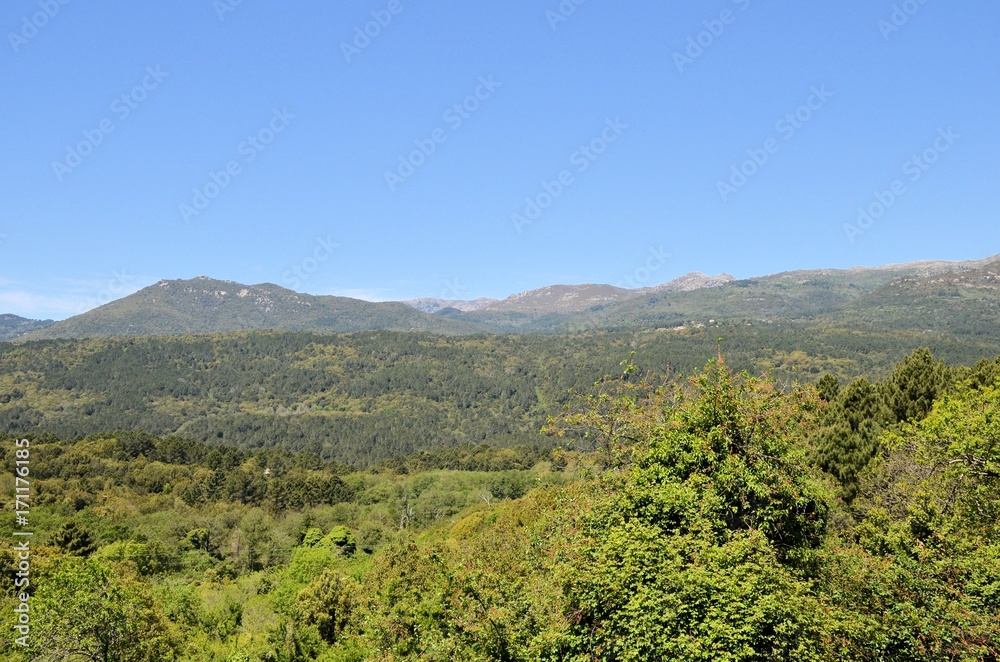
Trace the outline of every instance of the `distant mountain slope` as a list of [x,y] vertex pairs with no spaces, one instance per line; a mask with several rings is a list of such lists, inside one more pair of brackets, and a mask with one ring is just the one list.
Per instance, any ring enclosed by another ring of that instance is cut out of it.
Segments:
[[407,300],[402,302],[416,309],[426,313],[436,313],[442,310],[449,309],[453,309],[462,312],[470,312],[483,309],[498,301],[497,299],[482,297],[472,300],[448,300],[437,298],[422,298]]
[[604,284],[585,284],[581,285],[554,285],[519,293],[484,308],[490,312],[512,312],[537,315],[552,314],[562,314],[581,311],[599,305],[628,299],[638,295],[635,291]]
[[[935,279],[944,274],[972,274],[997,258],[966,262],[921,262],[872,268],[856,268],[844,270],[819,270],[786,272],[769,276],[729,282],[721,286],[684,292],[663,292],[650,294],[600,309],[595,309],[562,321],[569,328],[662,327],[690,321],[706,321],[711,318],[729,321],[762,322],[796,322],[822,319],[831,324],[840,324],[848,319],[877,323],[884,297],[875,293],[901,279]],[[911,300],[895,312],[897,323],[908,328],[922,328],[918,318],[922,314]],[[930,308],[938,306],[933,299],[944,294],[943,290],[925,287],[919,290]],[[914,292],[913,297],[917,298],[922,295]]]
[[694,273],[654,287],[633,290],[602,284],[556,285],[523,292],[500,301],[485,299],[466,301],[431,299],[376,303],[341,297],[300,294],[273,284],[249,285],[200,277],[192,280],[163,281],[87,313],[42,328],[30,326],[51,324],[11,317],[9,339],[26,340],[55,338],[185,334],[256,330],[343,332],[378,330],[421,331],[444,334],[573,332],[590,329],[652,329],[717,322],[726,324],[815,323],[837,326],[862,325],[958,332],[995,333],[997,291],[991,280],[999,257],[967,262],[926,261],[869,268],[802,270],[740,280],[726,274],[715,276]]
[[6,342],[22,336],[28,333],[49,327],[57,323],[52,320],[36,320],[25,318],[11,314],[0,314],[0,342]]
[[850,302],[837,316],[841,321],[857,325],[863,324],[891,329],[906,328],[978,335],[1000,335],[1000,259],[976,269],[959,269],[922,275],[900,277],[881,287]]
[[[506,311],[498,305],[452,318],[476,323],[497,332],[563,332],[590,329],[633,328],[667,328],[691,322],[704,323],[711,319],[734,323],[804,322],[824,318],[828,323],[839,324],[838,314],[845,313],[847,304],[901,278],[930,278],[941,274],[973,271],[999,258],[963,262],[929,261],[869,268],[801,270],[736,281],[724,274],[714,278],[693,274],[660,286],[643,290],[624,290],[628,294],[606,290],[618,296],[603,296],[605,302],[560,313],[547,310],[539,303],[534,306],[509,306]],[[904,321],[918,314],[913,305],[899,309],[900,323],[909,328],[921,328],[918,320]],[[876,305],[867,317],[854,314],[855,319],[870,321],[879,315]],[[529,292],[534,303],[544,299],[535,295],[543,290]],[[597,286],[580,286],[594,288],[587,291],[601,293]],[[599,297],[592,295],[587,303],[595,303]]]
[[684,292],[722,286],[737,280],[732,276],[725,273],[715,276],[709,276],[696,271],[662,284],[637,290],[639,294],[650,294],[664,292]]
[[381,329],[446,333],[466,333],[479,330],[466,323],[424,313],[399,302],[374,303],[341,297],[300,294],[273,284],[248,285],[200,277],[190,280],[165,280],[123,298],[20,338],[26,340],[62,338],[113,337],[207,333],[247,330],[274,330],[328,332],[345,332]]
[[518,313],[528,315],[557,315],[581,312],[595,307],[627,301],[649,294],[664,292],[681,292],[722,286],[736,279],[726,273],[714,277],[699,273],[690,273],[658,286],[636,289],[629,289],[603,284],[555,285],[527,291],[512,296],[479,309],[492,313]]

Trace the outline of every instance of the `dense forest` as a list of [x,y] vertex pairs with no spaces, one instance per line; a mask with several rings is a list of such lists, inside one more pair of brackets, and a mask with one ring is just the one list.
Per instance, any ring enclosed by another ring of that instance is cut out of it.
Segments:
[[592,332],[568,335],[538,335],[453,337],[387,332],[334,335],[254,332],[197,336],[45,341],[16,345],[0,344],[0,430],[16,435],[45,431],[67,439],[119,429],[142,430],[160,436],[175,434],[192,440],[251,449],[279,447],[359,466],[424,450],[483,444],[510,446],[544,443],[537,431],[572,398],[570,391],[585,392],[597,380],[614,373],[620,361],[631,352],[640,371],[688,375],[721,349],[734,369],[770,373],[783,386],[814,381],[829,372],[845,383],[861,376],[881,378],[914,347],[927,346],[948,362],[969,364],[1000,353],[1000,344],[986,337],[827,329],[822,332],[792,325],[751,325],[740,324],[645,332]]
[[[819,356],[803,351],[801,383],[776,370],[768,375],[736,348],[723,359],[713,328],[700,340],[702,355],[719,357],[698,370],[660,359],[658,342],[677,350],[676,337],[595,335],[581,338],[559,371],[543,339],[468,338],[457,341],[386,334],[328,338],[268,335],[43,344],[2,351],[3,378],[44,416],[2,442],[4,464],[13,466],[18,450],[30,449],[32,482],[31,651],[5,637],[1,655],[10,660],[213,660],[229,662],[320,660],[996,660],[1000,644],[1000,359],[948,364],[923,348],[877,370],[815,370]],[[204,408],[296,407],[307,393],[345,414],[385,408],[387,398],[421,398],[455,408],[466,388],[483,388],[464,407],[501,420],[517,409],[531,435],[499,437],[501,444],[479,444],[457,437],[340,458],[323,445],[245,442],[241,447],[173,428],[179,417],[142,431],[152,417],[81,435],[41,427],[75,420],[80,406],[113,423],[119,397],[150,404],[141,416],[176,416],[206,395]],[[12,504],[6,504],[0,527],[5,623],[16,623]],[[465,370],[434,372],[466,353]],[[889,356],[895,345],[872,345],[872,355]],[[2,478],[5,494],[14,494],[13,472]],[[72,390],[82,402],[66,405],[59,400]],[[134,374],[117,373],[128,353]],[[155,349],[170,360],[143,362]]]

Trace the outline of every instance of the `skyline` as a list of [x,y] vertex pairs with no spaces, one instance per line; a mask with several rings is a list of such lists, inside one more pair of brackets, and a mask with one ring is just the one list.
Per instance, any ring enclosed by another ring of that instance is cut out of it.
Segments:
[[849,2],[836,6],[774,7],[751,0],[722,0],[698,6],[626,8],[585,0],[533,0],[521,6],[430,6],[396,0],[329,6],[311,1],[290,8],[224,0],[183,7],[91,6],[66,0],[33,0],[0,8],[4,87],[15,91],[0,146],[0,174],[4,188],[0,243],[8,258],[0,275],[0,312],[59,320],[164,279],[209,277],[251,284],[269,282],[303,292],[378,300],[498,298],[552,284],[656,285],[693,271],[746,278],[791,270],[881,265],[922,260],[974,260],[996,254],[1000,128],[990,112],[1000,99],[1000,48],[990,31],[1000,17],[996,3]]
[[[163,279],[135,288],[129,286],[136,281],[126,274],[115,274],[102,290],[82,304],[77,315],[94,309],[163,282],[205,279],[251,287],[277,285],[298,293],[316,296],[338,296],[358,299],[345,294],[323,295],[296,288],[302,283],[302,274],[309,274],[308,259],[286,274],[288,282],[284,286],[277,283],[244,283],[224,278],[216,278],[207,274],[199,274],[189,278]],[[641,290],[681,280],[689,276],[701,276],[711,278],[721,276],[733,276],[724,272],[717,274],[706,274],[699,272],[691,272],[673,277],[666,281],[654,282],[642,275],[658,271],[662,264],[662,253],[652,250],[644,265],[636,268],[635,272],[618,283],[553,283],[529,290],[513,292],[501,298],[485,297],[475,297],[468,299],[449,299],[453,301],[472,301],[478,299],[501,301],[515,298],[528,292],[552,286],[566,286],[607,285],[628,290]],[[441,296],[414,297],[410,299],[359,299],[370,302],[399,302],[406,303],[424,300],[449,300],[448,295],[456,291],[456,285],[447,283]],[[894,263],[883,265],[858,265],[844,269],[833,269],[839,271],[858,269],[875,269],[902,266],[907,263]],[[752,280],[756,278],[765,278],[783,273],[793,273],[808,270],[792,269],[787,272],[767,273],[739,278],[735,280]],[[956,265],[971,262],[985,262],[993,258],[1000,260],[1000,254],[967,260],[947,261]],[[919,260],[909,263],[940,262],[936,260]],[[818,271],[830,270],[819,267]]]

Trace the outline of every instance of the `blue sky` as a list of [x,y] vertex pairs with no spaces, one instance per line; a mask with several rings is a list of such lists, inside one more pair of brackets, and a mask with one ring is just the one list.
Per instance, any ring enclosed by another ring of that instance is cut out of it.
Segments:
[[935,0],[768,3],[752,0],[669,3],[616,3],[600,0],[526,0],[517,3],[377,1],[268,3],[260,0],[153,3],[11,0],[0,7],[0,73],[6,122],[0,136],[0,247],[0,312],[61,319],[165,278],[215,277],[248,283],[271,282],[314,294],[338,294],[373,299],[502,297],[546,284],[596,282],[652,286],[693,270],[747,277],[791,269],[883,264],[920,259],[973,259],[999,252],[1000,107],[1000,4],[985,0],[951,3]]

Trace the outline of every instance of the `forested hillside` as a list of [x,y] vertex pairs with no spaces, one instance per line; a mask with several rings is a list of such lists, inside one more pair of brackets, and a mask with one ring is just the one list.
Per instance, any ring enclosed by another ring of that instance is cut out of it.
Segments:
[[18,338],[26,334],[49,327],[55,323],[51,320],[33,320],[10,314],[2,314],[0,317],[0,342],[7,342]]
[[[0,644],[4,659],[214,660],[226,662],[316,660],[913,660],[995,660],[1000,653],[1000,358],[969,367],[949,366],[921,348],[878,379],[841,380],[827,373],[812,386],[780,387],[770,379],[735,373],[720,359],[682,379],[644,373],[632,358],[576,396],[544,426],[551,448],[468,446],[422,452],[359,472],[311,453],[270,448],[251,451],[136,431],[100,433],[73,440],[38,431],[2,441],[3,459],[9,465],[18,448],[30,451],[33,486],[31,595],[34,651],[24,652],[7,637]],[[17,558],[10,547],[13,517],[0,517],[0,572],[6,577],[3,619],[12,623]],[[81,657],[80,651],[101,651],[112,657]],[[13,492],[13,476],[2,478],[6,493]]]
[[542,443],[539,428],[570,399],[570,389],[585,390],[604,375],[611,374],[631,351],[641,371],[688,373],[722,349],[734,367],[758,373],[769,369],[779,383],[810,382],[829,372],[846,382],[858,376],[881,377],[913,347],[924,345],[949,362],[970,363],[1000,353],[1000,343],[988,335],[969,339],[915,332],[856,331],[770,324],[714,325],[673,330],[638,332],[593,332],[570,335],[444,336],[380,332],[340,335],[266,333],[35,342],[17,345],[0,344],[0,429],[16,434],[46,430],[67,439],[114,429],[142,430],[159,435],[176,434],[193,440],[249,448],[280,448],[307,451],[345,463],[363,465],[421,450],[484,443],[507,446]]
[[996,261],[985,260],[971,263],[916,263],[876,269],[796,271],[729,282],[720,286],[686,291],[653,293],[616,303],[598,306],[570,315],[540,314],[503,315],[489,310],[466,313],[457,319],[508,331],[554,332],[596,328],[652,328],[715,319],[726,324],[749,323],[801,324],[820,330],[831,327],[845,329],[902,329],[948,333],[961,337],[984,334],[985,326],[998,320],[996,279],[1000,266]]
[[421,312],[410,306],[397,302],[374,303],[346,297],[318,296],[297,292],[269,283],[249,285],[203,277],[186,280],[165,280],[94,309],[53,324],[42,325],[27,337],[34,339],[141,336],[264,330],[330,332],[347,332],[383,329],[445,333],[466,333],[478,331],[474,326]]

